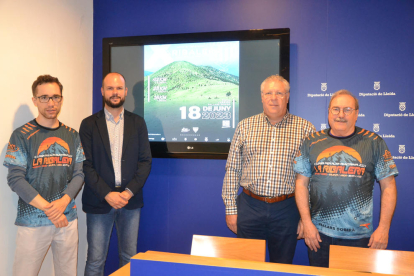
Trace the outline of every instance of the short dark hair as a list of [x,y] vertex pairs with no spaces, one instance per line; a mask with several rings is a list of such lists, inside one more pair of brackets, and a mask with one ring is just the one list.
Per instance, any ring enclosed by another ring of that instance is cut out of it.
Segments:
[[355,103],[355,110],[359,110],[359,104],[358,100],[350,91],[343,89],[334,93],[331,98],[329,104],[328,108],[332,107],[331,106],[332,101],[337,97],[341,95],[348,95],[352,97],[354,99]]
[[123,78],[125,85],[126,88],[126,80],[124,76],[120,73],[116,72],[110,72],[106,74],[102,80],[102,88],[104,88],[104,81],[106,77],[110,74],[117,74],[119,75]]
[[38,86],[47,83],[55,83],[59,86],[61,94],[62,95],[63,90],[63,86],[56,77],[52,77],[51,75],[41,75],[33,82],[32,87],[32,92],[34,97],[35,97],[37,93],[36,90]]

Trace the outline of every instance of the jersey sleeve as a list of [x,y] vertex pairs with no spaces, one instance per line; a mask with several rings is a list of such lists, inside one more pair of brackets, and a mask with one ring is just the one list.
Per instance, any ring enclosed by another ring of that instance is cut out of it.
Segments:
[[79,135],[77,135],[76,140],[76,163],[79,163],[84,161],[85,160],[85,156],[82,145],[80,139]]
[[8,144],[4,162],[3,165],[7,167],[12,166],[19,166],[25,168],[27,168],[27,155],[28,157],[26,146],[24,142],[24,137],[21,137],[23,136],[18,133],[20,132],[15,131],[11,136],[11,137]]
[[388,148],[384,140],[380,139],[378,139],[377,148],[378,149],[377,154],[377,158],[375,166],[375,175],[378,181],[383,179],[392,175],[397,176],[399,172],[393,159],[391,153]]
[[305,140],[302,145],[298,154],[295,158],[293,166],[293,170],[297,173],[307,177],[311,177],[311,164],[309,158],[309,150],[308,139],[305,139]]

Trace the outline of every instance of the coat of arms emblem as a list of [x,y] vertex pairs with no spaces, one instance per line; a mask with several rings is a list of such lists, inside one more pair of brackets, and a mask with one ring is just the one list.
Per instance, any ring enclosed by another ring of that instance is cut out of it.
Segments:
[[379,124],[375,124],[374,122],[373,126],[373,130],[374,132],[378,132],[380,129]]
[[405,153],[405,145],[399,145],[399,153],[401,154]]
[[327,89],[327,83],[321,83],[321,91],[325,92]]
[[380,88],[380,82],[374,82],[374,90],[379,90]]
[[406,102],[400,102],[399,105],[399,110],[401,111],[405,111],[406,109]]

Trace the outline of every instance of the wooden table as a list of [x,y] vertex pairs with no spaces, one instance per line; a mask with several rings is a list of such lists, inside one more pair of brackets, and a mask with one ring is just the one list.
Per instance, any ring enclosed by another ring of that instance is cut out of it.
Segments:
[[[151,251],[145,253],[140,253],[136,255],[131,259],[131,263],[114,272],[111,276],[160,275],[178,275],[182,276],[189,275],[195,275],[199,276],[206,275],[257,275],[257,276],[273,274],[274,275],[290,275],[294,274],[311,275],[342,276],[368,276],[363,272],[339,269],[325,268],[284,264],[268,263],[253,261],[238,260],[221,258],[194,256],[190,255]],[[371,276],[380,275],[384,276],[384,274],[370,273]]]
[[329,267],[332,268],[347,269],[388,274],[409,275],[414,276],[414,252],[405,251],[387,250],[354,247],[330,245],[330,250]]

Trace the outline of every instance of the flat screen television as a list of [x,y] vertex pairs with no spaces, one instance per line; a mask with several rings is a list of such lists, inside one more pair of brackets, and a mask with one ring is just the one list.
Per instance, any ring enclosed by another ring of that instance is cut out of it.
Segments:
[[124,108],[145,118],[152,154],[156,158],[197,158],[226,159],[237,124],[240,120],[263,112],[260,93],[260,85],[265,78],[271,75],[278,74],[289,80],[290,28],[272,29],[159,35],[103,38],[103,75],[112,72],[120,72],[125,78],[128,92]]

